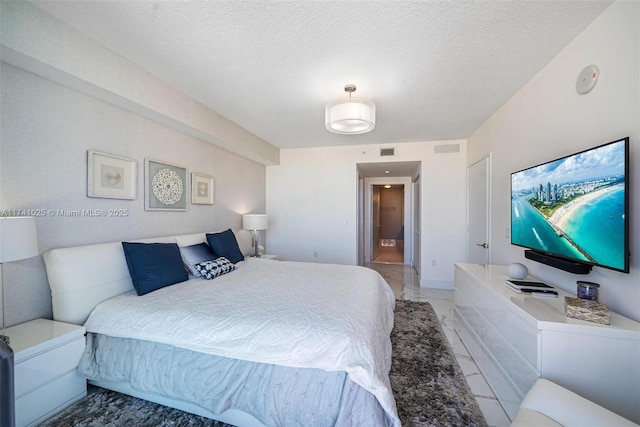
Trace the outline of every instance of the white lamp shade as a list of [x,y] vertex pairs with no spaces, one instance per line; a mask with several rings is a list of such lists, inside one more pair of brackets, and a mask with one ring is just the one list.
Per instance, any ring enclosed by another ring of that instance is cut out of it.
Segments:
[[375,126],[375,117],[376,111],[374,102],[357,98],[353,98],[348,101],[328,104],[325,109],[325,121],[326,129],[333,133],[344,134],[360,134],[369,132],[373,130]]
[[243,216],[243,228],[249,230],[266,230],[268,227],[268,218],[266,214],[247,214]]
[[38,250],[35,217],[0,217],[0,263],[9,262],[33,257],[38,255]]

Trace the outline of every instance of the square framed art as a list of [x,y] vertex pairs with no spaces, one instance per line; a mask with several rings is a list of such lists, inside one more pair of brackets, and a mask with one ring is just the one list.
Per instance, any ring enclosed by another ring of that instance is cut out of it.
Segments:
[[205,174],[197,173],[191,173],[191,184],[192,196],[191,200],[192,204],[197,204],[212,205],[214,202],[214,178]]
[[136,200],[137,164],[135,160],[92,150],[88,150],[87,163],[87,197],[123,199]]
[[174,211],[185,211],[187,208],[187,169],[183,167],[145,158],[145,210]]

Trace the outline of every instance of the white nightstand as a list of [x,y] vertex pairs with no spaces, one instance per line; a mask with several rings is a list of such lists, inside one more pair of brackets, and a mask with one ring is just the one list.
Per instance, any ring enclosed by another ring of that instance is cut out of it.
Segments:
[[[262,259],[273,260],[278,260],[278,255],[268,254],[262,254],[258,257]],[[254,257],[252,256],[245,256],[245,260],[249,258]]]
[[85,397],[87,393],[86,379],[76,373],[77,366],[85,347],[84,327],[45,319],[38,319],[5,329],[2,333],[10,337],[10,345],[14,352],[16,415],[16,427],[35,425],[56,413],[72,403]]

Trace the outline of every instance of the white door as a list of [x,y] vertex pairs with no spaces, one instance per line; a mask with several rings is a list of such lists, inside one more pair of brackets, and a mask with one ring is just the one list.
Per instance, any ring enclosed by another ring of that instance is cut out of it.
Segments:
[[420,178],[418,177],[413,183],[413,251],[412,262],[414,268],[420,278],[420,246],[421,242],[420,235]]
[[358,178],[358,203],[357,207],[358,221],[358,246],[357,251],[358,261],[358,265],[364,265],[364,231],[365,227],[364,204],[364,181],[362,178]]
[[490,154],[468,168],[467,179],[467,262],[486,265],[490,263],[490,200]]

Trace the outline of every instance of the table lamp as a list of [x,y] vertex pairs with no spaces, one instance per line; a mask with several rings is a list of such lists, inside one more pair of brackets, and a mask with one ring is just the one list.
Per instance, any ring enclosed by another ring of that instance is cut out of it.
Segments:
[[252,247],[256,248],[255,249],[254,257],[259,257],[259,251],[258,247],[259,243],[259,231],[268,229],[268,218],[266,214],[247,214],[243,216],[243,228],[249,230],[253,230]]

